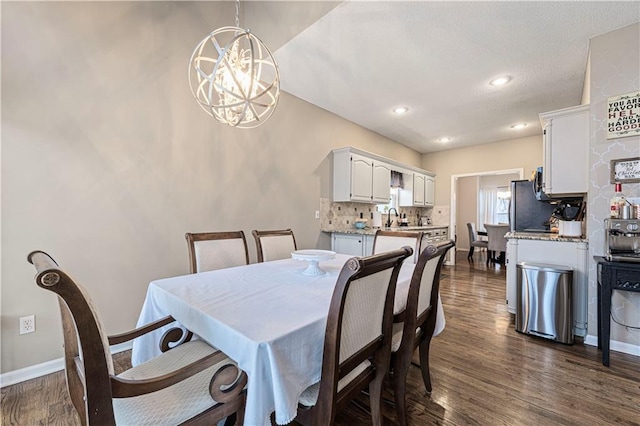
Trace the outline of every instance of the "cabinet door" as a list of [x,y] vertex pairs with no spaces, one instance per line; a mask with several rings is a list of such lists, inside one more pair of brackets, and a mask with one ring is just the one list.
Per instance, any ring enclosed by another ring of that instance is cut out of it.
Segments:
[[373,161],[372,200],[374,203],[385,204],[389,203],[390,197],[390,185],[391,169],[387,164],[377,161]]
[[367,158],[356,154],[351,154],[351,200],[356,201],[361,201],[371,203],[373,168],[373,160]]
[[413,192],[413,200],[415,206],[425,206],[425,195],[426,177],[425,175],[414,173]]
[[545,117],[543,154],[545,158],[543,171],[544,175],[544,191],[549,194],[565,194],[586,193],[588,189],[588,155],[589,133],[589,106],[580,107],[567,109],[552,113]]
[[364,250],[363,255],[365,256],[369,256],[373,254],[373,244],[375,236],[373,235],[365,235],[364,238]]
[[435,201],[435,179],[431,176],[426,176],[425,181],[425,197],[424,204],[427,206],[433,206]]
[[350,255],[355,256],[363,256],[364,244],[364,236],[359,235],[343,234],[333,233],[332,244],[332,250],[338,253]]
[[506,270],[506,302],[509,313],[516,314],[517,305],[516,307],[517,285],[517,272],[516,268],[518,256],[518,239],[508,239],[505,264],[507,269]]

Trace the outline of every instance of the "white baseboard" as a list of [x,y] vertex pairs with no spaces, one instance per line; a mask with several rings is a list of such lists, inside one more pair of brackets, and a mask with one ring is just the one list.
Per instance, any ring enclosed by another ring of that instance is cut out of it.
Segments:
[[[15,370],[0,374],[0,388],[1,388],[56,372],[64,369],[64,358],[63,357]],[[111,353],[113,354],[132,349],[132,342],[126,342],[111,347]]]
[[[612,340],[610,342],[610,350],[613,351],[620,352],[628,354],[635,356],[640,356],[640,346],[631,344],[629,343]],[[587,335],[584,340],[585,344],[593,346],[597,346],[597,336],[591,335]]]

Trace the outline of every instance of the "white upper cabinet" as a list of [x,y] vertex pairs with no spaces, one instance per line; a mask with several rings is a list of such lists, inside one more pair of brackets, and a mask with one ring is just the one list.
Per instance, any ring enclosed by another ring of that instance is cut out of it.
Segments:
[[385,204],[389,202],[390,194],[391,167],[387,164],[374,159],[373,164],[372,193],[372,202],[379,204]]
[[415,173],[413,181],[413,206],[424,206],[425,202],[425,186],[426,176],[421,174]]
[[[373,154],[350,147],[333,150],[333,202],[358,202],[378,204],[387,204],[390,200],[391,170],[403,173],[405,189],[400,191],[400,206],[418,206],[433,205],[433,176],[427,175],[428,172]],[[418,202],[414,202],[414,191]],[[412,190],[417,185],[417,191]],[[432,183],[427,183],[430,178]]]
[[588,158],[589,136],[589,105],[584,105],[541,114],[540,118],[543,129],[543,191],[548,195],[582,194],[588,192]]
[[413,173],[405,174],[404,184],[404,188],[400,190],[399,201],[399,206],[404,207],[414,206],[419,207],[425,206],[429,207],[434,205],[435,185],[435,177],[416,172]]
[[424,202],[425,206],[434,206],[435,198],[435,178],[432,176],[425,176],[425,193]]
[[[350,192],[348,200],[339,200],[342,201],[356,201],[371,202],[372,197],[373,183],[372,177],[373,169],[373,160],[360,156],[356,154],[352,154],[350,163],[351,167]],[[387,191],[388,193],[389,182],[387,180]]]
[[350,201],[368,203],[388,203],[390,198],[390,184],[391,166],[385,163],[361,154],[352,152],[348,147],[333,151],[333,201],[339,202],[344,201]]

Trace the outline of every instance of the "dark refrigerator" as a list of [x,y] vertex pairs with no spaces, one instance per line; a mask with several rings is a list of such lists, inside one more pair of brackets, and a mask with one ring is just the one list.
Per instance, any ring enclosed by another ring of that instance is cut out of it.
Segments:
[[517,180],[511,182],[511,196],[509,216],[510,231],[527,232],[548,232],[550,231],[548,222],[556,206],[544,201],[538,201],[534,191],[533,182],[526,180]]

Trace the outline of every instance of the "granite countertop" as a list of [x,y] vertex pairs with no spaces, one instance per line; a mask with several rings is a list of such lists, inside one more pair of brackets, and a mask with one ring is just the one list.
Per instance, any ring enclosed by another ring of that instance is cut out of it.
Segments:
[[426,226],[418,226],[396,227],[387,228],[385,227],[379,228],[367,227],[363,229],[358,229],[354,227],[344,228],[321,229],[322,232],[333,233],[344,233],[348,234],[369,235],[375,235],[379,229],[385,230],[396,231],[423,231],[437,229],[443,229],[448,228],[448,225],[430,225]]
[[561,236],[556,233],[543,233],[521,232],[508,232],[505,236],[505,238],[510,239],[536,240],[541,241],[548,241],[571,242],[582,242],[587,243],[589,239],[580,237]]

